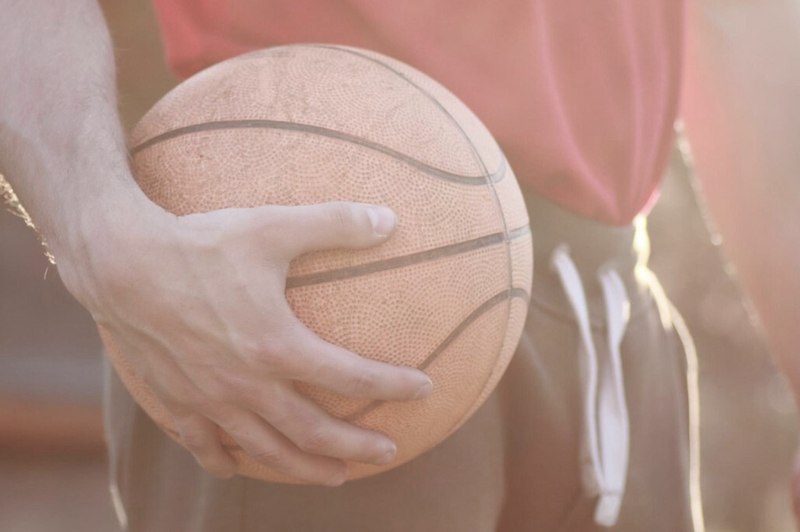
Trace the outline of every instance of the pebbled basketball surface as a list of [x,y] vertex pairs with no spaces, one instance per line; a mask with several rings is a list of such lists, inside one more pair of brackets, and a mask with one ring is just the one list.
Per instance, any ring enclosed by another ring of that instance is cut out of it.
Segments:
[[[301,256],[290,265],[285,295],[296,315],[321,337],[365,357],[423,369],[434,382],[434,391],[426,400],[411,402],[375,402],[346,399],[304,384],[296,386],[332,414],[390,436],[398,445],[397,459],[385,466],[350,463],[351,479],[372,475],[405,463],[439,443],[468,419],[496,386],[517,346],[526,314],[532,277],[532,248],[526,208],[512,170],[489,132],[464,104],[436,82],[407,65],[371,51],[327,45],[293,45],[254,52],[223,62],[194,76],[171,91],[138,123],[131,136],[132,166],[139,185],[152,200],[177,215],[234,207],[250,207],[268,204],[297,205],[340,200],[389,205],[398,214],[398,226],[391,239],[379,247],[358,251],[324,251]],[[179,441],[170,415],[115,347],[112,336],[100,328],[112,363],[134,398],[164,431]],[[240,474],[269,481],[296,482],[252,460],[224,431],[223,442],[238,462]]]

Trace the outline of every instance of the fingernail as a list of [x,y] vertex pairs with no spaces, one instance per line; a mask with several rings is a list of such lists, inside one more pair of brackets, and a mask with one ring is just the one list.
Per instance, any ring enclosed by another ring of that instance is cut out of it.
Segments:
[[391,209],[384,207],[376,207],[368,207],[367,211],[371,224],[376,235],[380,237],[384,237],[390,234],[396,225],[396,215]]
[[386,464],[392,461],[395,457],[397,453],[397,448],[393,443],[389,443],[389,448],[386,452],[381,458],[374,462],[377,465],[381,465]]
[[421,386],[416,393],[413,398],[413,400],[421,399],[428,396],[431,393],[433,385],[431,380],[429,378],[426,383]]
[[349,473],[349,469],[345,466],[342,471],[327,481],[326,485],[332,487],[337,487],[342,485],[347,480]]

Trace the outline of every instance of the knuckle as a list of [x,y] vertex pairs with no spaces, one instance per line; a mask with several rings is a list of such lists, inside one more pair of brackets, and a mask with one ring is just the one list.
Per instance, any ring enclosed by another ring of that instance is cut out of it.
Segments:
[[206,454],[209,448],[209,443],[208,439],[198,434],[190,432],[185,432],[180,436],[185,447],[193,454],[202,456]]
[[330,213],[330,221],[336,229],[348,232],[352,231],[357,225],[358,217],[354,209],[350,204],[343,202],[336,202],[332,207]]
[[350,383],[351,392],[355,395],[361,397],[373,394],[377,387],[377,376],[373,372],[366,370],[360,370],[352,379]]
[[234,391],[227,384],[227,378],[220,377],[212,380],[204,386],[203,395],[195,400],[194,407],[200,411],[207,411],[214,407],[212,406],[231,402],[235,395]]
[[272,426],[283,426],[294,420],[292,413],[296,410],[287,398],[285,393],[281,386],[267,385],[252,396],[249,404],[251,409],[269,422]]
[[193,453],[199,465],[208,472],[217,477],[223,479],[231,478],[236,472],[236,465],[230,462],[230,457],[226,455],[226,451],[219,449],[208,449],[206,453]]
[[186,403],[187,406],[198,413],[206,415],[214,411],[219,403],[216,399],[209,396],[199,394]]
[[275,335],[275,336],[261,339],[244,348],[244,355],[251,365],[257,367],[264,368],[268,371],[287,369],[291,361],[291,355],[292,351],[289,345],[289,341],[286,335]]
[[221,426],[228,434],[238,441],[242,447],[246,447],[248,441],[249,435],[254,432],[253,422],[246,417],[238,415],[229,415],[225,422],[225,424]]
[[181,239],[177,242],[184,252],[190,252],[208,254],[218,254],[221,245],[229,238],[232,225],[230,216],[214,216],[213,224],[203,216],[188,215],[190,217],[177,219],[181,232]]
[[253,451],[251,455],[255,460],[277,470],[285,470],[288,465],[288,458],[286,452],[285,452],[279,448],[271,446],[267,446],[265,447],[261,447]]
[[209,401],[207,396],[199,391],[196,387],[190,385],[186,382],[179,382],[172,383],[170,391],[170,402],[183,407],[187,407],[193,411],[200,412],[206,412],[210,406]]
[[224,370],[217,370],[212,378],[204,387],[204,393],[209,404],[220,404],[240,402],[250,396],[253,385],[250,378]]
[[328,431],[319,427],[314,427],[301,437],[297,444],[300,449],[306,452],[316,454],[321,454],[330,448],[333,442],[333,435]]

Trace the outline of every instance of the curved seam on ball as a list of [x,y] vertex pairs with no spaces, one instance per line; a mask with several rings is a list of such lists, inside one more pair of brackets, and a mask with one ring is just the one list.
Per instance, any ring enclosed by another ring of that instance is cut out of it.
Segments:
[[318,126],[300,123],[265,119],[249,119],[245,120],[226,120],[201,123],[177,128],[158,135],[147,140],[130,149],[130,156],[135,156],[144,150],[165,141],[195,133],[211,131],[241,129],[254,129],[292,131],[312,134],[346,142],[373,150],[405,163],[421,171],[426,174],[456,183],[470,185],[483,185],[487,180],[493,183],[501,181],[506,174],[507,162],[504,156],[498,168],[494,173],[472,176],[459,174],[435,167],[414,158],[390,147],[350,134]]

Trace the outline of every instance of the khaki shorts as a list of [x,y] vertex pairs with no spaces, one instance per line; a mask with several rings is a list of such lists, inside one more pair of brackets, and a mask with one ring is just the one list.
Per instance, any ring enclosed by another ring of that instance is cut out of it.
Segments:
[[189,454],[158,429],[130,397],[112,370],[107,370],[105,407],[113,499],[122,523],[132,532],[274,532],[446,531],[469,532],[578,531],[601,530],[592,519],[598,498],[585,488],[581,443],[585,427],[579,361],[580,340],[576,320],[558,276],[550,269],[549,258],[557,247],[566,242],[584,285],[598,359],[607,356],[604,304],[595,273],[600,266],[610,264],[623,280],[630,303],[630,319],[620,348],[630,428],[630,449],[626,488],[615,531],[681,532],[702,530],[696,468],[697,430],[695,359],[691,342],[679,319],[646,266],[647,246],[645,226],[620,228],[605,226],[572,215],[539,198],[528,195],[535,249],[535,275],[527,323],[517,352],[497,390],[468,422],[432,451],[392,471],[335,488],[277,485],[239,477],[223,481],[206,474]]

